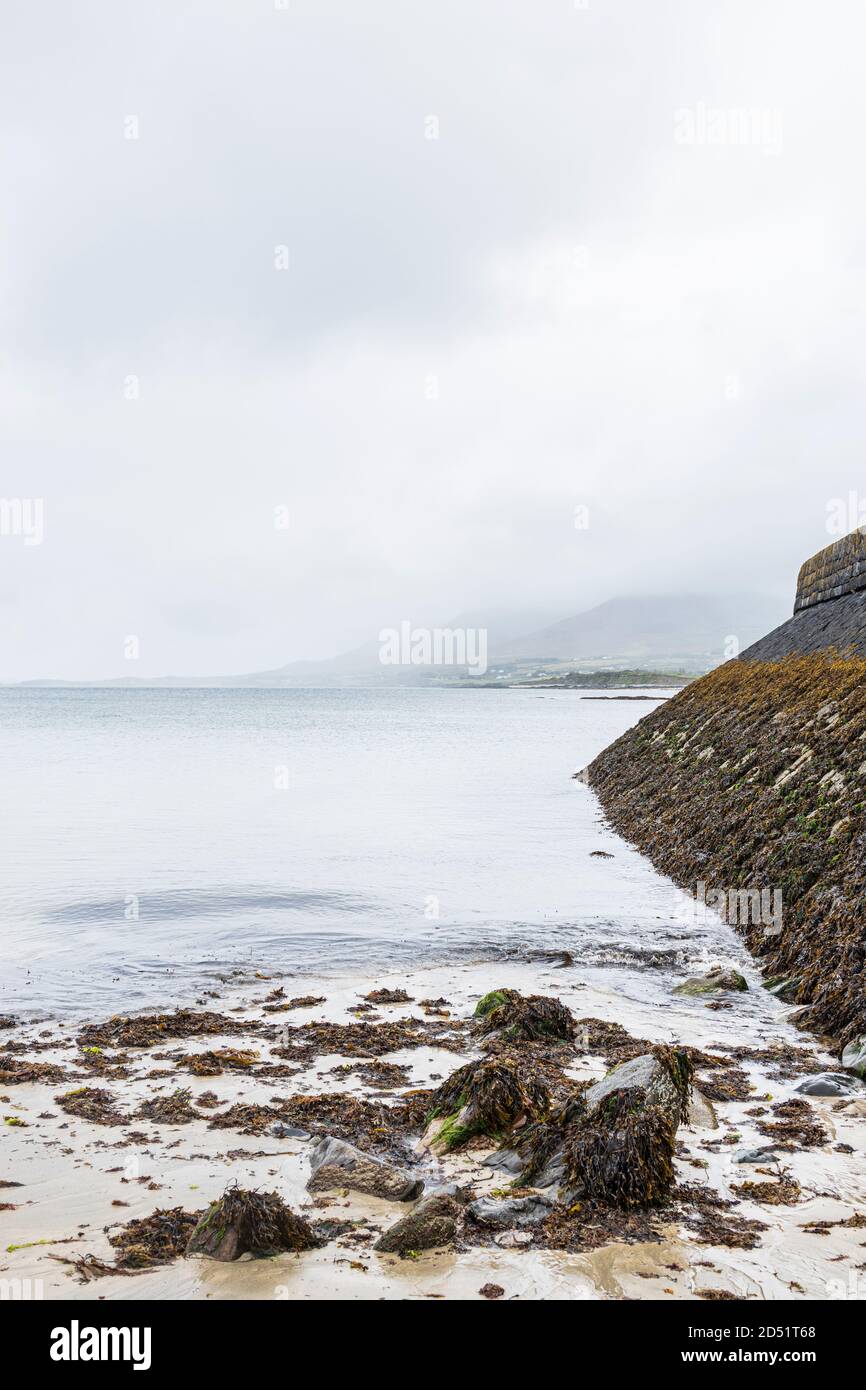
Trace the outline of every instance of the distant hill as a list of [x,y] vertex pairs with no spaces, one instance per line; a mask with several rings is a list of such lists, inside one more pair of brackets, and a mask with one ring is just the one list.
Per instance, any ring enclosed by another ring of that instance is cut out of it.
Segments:
[[700,664],[704,670],[734,654],[725,647],[728,638],[735,637],[741,650],[781,619],[785,605],[758,595],[723,597],[689,595],[626,597],[611,599],[575,616],[497,646],[491,653],[496,664],[552,661],[582,663],[593,660],[624,663],[633,668],[661,661],[664,666],[682,663],[689,670]]

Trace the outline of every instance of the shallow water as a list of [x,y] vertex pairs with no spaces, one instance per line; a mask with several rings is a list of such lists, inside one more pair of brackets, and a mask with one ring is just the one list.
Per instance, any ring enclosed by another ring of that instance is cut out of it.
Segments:
[[[0,743],[3,771],[0,1008],[99,1014],[186,998],[203,977],[257,969],[307,973],[376,969],[452,959],[508,958],[556,948],[568,950],[591,978],[596,971],[638,999],[658,990],[650,976],[684,973],[684,967],[743,954],[735,936],[716,919],[694,922],[682,909],[685,898],[604,826],[594,795],[570,775],[656,705],[646,702],[582,699],[591,692],[521,691],[36,690],[0,690]],[[598,848],[614,854],[613,859],[591,857]]]

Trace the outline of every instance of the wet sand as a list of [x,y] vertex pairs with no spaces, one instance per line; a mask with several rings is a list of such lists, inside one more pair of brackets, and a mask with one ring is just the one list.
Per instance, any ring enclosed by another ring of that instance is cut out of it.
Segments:
[[[255,1046],[267,1062],[273,1042],[235,1034],[171,1040],[148,1050],[129,1049],[130,1078],[2,1086],[0,1116],[25,1123],[0,1126],[0,1180],[23,1184],[0,1191],[13,1210],[0,1210],[0,1279],[33,1281],[33,1294],[47,1298],[198,1298],[255,1299],[473,1298],[485,1283],[500,1284],[509,1298],[690,1299],[712,1289],[748,1299],[863,1297],[866,1230],[835,1225],[822,1234],[802,1229],[808,1222],[844,1220],[865,1209],[866,1090],[853,1102],[810,1097],[809,1104],[830,1135],[826,1146],[782,1154],[782,1161],[803,1189],[795,1206],[773,1206],[740,1199],[733,1211],[767,1224],[753,1250],[698,1243],[695,1234],[677,1221],[663,1227],[661,1240],[611,1243],[579,1253],[548,1249],[461,1248],[402,1258],[373,1251],[376,1236],[406,1213],[407,1206],[348,1193],[308,1194],[308,1140],[209,1129],[206,1118],[179,1126],[134,1119],[120,1127],[105,1127],[63,1112],[53,1098],[77,1085],[105,1087],[128,1112],[143,1100],[189,1086],[193,1101],[210,1090],[222,1104],[337,1091],[394,1100],[405,1087],[382,1094],[353,1074],[334,1074],[344,1057],[320,1055],[292,1076],[271,1079],[235,1073],[197,1077],[156,1058],[164,1052]],[[684,1043],[711,1051],[714,1045],[764,1047],[781,1041],[816,1056],[812,1070],[833,1069],[833,1058],[785,1021],[789,1010],[761,989],[759,975],[747,966],[750,992],[724,996],[731,1009],[708,1010],[706,999],[671,999],[668,975],[646,971],[639,990],[624,993],[621,976],[587,982],[577,967],[549,962],[428,968],[391,977],[302,980],[259,979],[188,1006],[294,1025],[319,1020],[349,1022],[360,995],[380,986],[405,989],[414,1001],[444,996],[452,1017],[467,1018],[481,994],[499,986],[559,997],[576,1015],[615,1022],[651,1041]],[[73,1268],[51,1257],[74,1259],[87,1252],[111,1264],[115,1256],[107,1236],[118,1225],[161,1208],[203,1209],[233,1181],[244,1187],[278,1191],[292,1208],[310,1217],[358,1221],[357,1230],[309,1253],[222,1264],[198,1256],[134,1275],[111,1275],[82,1285]],[[747,1102],[714,1102],[716,1120],[679,1128],[678,1182],[703,1184],[731,1199],[731,1184],[759,1180],[754,1165],[734,1163],[736,1152],[769,1143],[745,1110],[795,1097],[799,1076],[782,1081],[771,1064],[745,1060],[742,1064],[754,1089]],[[478,1052],[468,1035],[464,1053],[426,1045],[389,1054],[384,1060],[409,1067],[409,1088],[433,1085]],[[501,1187],[503,1178],[480,1164],[489,1148],[480,1147],[439,1160],[424,1157],[425,1177],[471,1183],[477,1195]],[[75,1028],[42,1022],[0,1033],[0,1043],[25,1038],[52,1044],[32,1059],[76,1068]],[[281,982],[287,992],[326,996],[323,1004],[282,1014],[264,1013],[263,1000]],[[569,1076],[595,1079],[607,1071],[605,1061],[578,1048]],[[428,1018],[415,1002],[376,1006],[379,1019]],[[739,970],[745,967],[732,935],[732,956]]]

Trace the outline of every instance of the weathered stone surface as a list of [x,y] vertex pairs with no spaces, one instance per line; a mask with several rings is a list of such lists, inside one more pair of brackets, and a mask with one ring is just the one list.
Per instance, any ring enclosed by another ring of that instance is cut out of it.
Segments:
[[863,1088],[860,1082],[850,1075],[843,1073],[821,1073],[806,1078],[795,1088],[797,1092],[805,1095],[837,1097],[862,1093]]
[[508,1230],[539,1225],[547,1218],[554,1204],[551,1199],[538,1193],[512,1198],[483,1197],[468,1204],[467,1213],[477,1225],[498,1230]]
[[587,1090],[585,1097],[588,1111],[593,1112],[605,1099],[618,1092],[632,1087],[644,1091],[646,1104],[656,1105],[673,1120],[675,1127],[679,1122],[682,1104],[682,1093],[677,1088],[668,1071],[653,1054],[644,1054],[616,1066],[599,1081]]
[[440,1247],[450,1244],[454,1239],[463,1210],[461,1203],[454,1197],[444,1192],[437,1192],[422,1198],[415,1208],[388,1230],[376,1243],[375,1248],[385,1253],[396,1253]]
[[859,528],[835,541],[804,562],[799,571],[794,609],[795,613],[866,589],[866,528]]
[[345,1141],[329,1136],[318,1140],[310,1152],[311,1176],[307,1185],[310,1191],[330,1190],[344,1188],[391,1200],[409,1201],[419,1196],[424,1187],[423,1179],[382,1159],[361,1151]]

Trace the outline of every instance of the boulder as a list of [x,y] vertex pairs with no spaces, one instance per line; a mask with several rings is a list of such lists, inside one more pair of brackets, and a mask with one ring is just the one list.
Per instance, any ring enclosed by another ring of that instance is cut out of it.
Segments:
[[861,1077],[866,1079],[866,1036],[861,1036],[844,1047],[842,1054],[841,1061],[843,1067]]
[[[674,1179],[673,1156],[677,1126],[689,1117],[692,1068],[687,1053],[660,1045],[651,1052],[614,1067],[601,1081],[569,1098],[547,1121],[527,1126],[514,1146],[525,1163],[520,1182],[541,1189],[552,1189],[566,1205],[587,1196],[625,1207],[649,1206],[665,1197]],[[507,1150],[501,1161],[511,1161]]]
[[310,1192],[343,1188],[390,1200],[409,1201],[419,1197],[424,1187],[423,1179],[383,1159],[362,1151],[345,1141],[331,1136],[319,1138],[310,1151],[311,1176],[307,1185]]
[[610,1097],[623,1090],[636,1088],[644,1094],[644,1104],[658,1107],[671,1119],[675,1126],[688,1117],[688,1082],[685,1083],[686,1095],[684,1107],[683,1079],[679,1078],[667,1063],[652,1053],[647,1053],[615,1066],[603,1078],[588,1089],[585,1095],[587,1110],[591,1114]]
[[748,985],[743,975],[734,970],[723,970],[720,966],[714,968],[703,977],[691,977],[674,988],[673,993],[678,995],[695,996],[722,991],[734,991],[743,992],[748,990]]
[[539,1225],[547,1218],[554,1205],[553,1200],[538,1193],[510,1198],[484,1197],[469,1203],[466,1214],[478,1225],[497,1230],[508,1230]]
[[430,1194],[419,1201],[416,1207],[381,1236],[374,1248],[385,1253],[401,1253],[450,1245],[454,1238],[464,1209],[459,1200],[443,1191]]
[[859,1080],[845,1073],[834,1073],[826,1072],[805,1078],[795,1089],[798,1093],[811,1096],[839,1097],[862,1094],[862,1086]]

